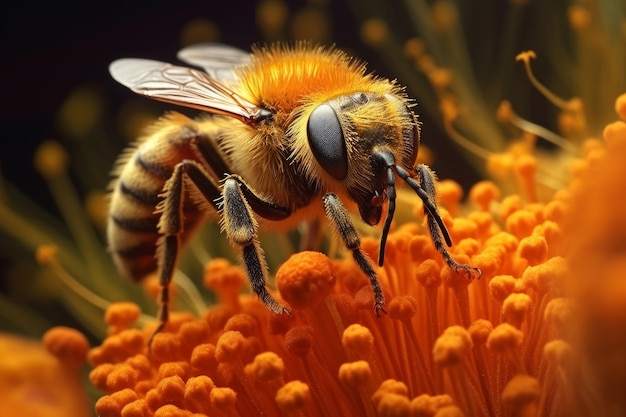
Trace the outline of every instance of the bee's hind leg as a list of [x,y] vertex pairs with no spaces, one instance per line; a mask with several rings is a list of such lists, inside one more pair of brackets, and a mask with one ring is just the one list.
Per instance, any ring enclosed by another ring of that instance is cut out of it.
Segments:
[[[184,230],[184,223],[183,212],[186,193],[203,196],[195,199],[198,204],[201,200],[206,201],[208,205],[199,204],[200,211],[216,210],[218,205],[213,201],[220,197],[219,184],[212,180],[206,171],[199,162],[192,160],[184,160],[175,166],[171,175],[165,184],[162,196],[162,200],[157,207],[160,217],[157,228],[161,235],[157,244],[157,260],[158,264],[160,292],[158,297],[159,301],[158,324],[148,343],[149,348],[156,334],[163,330],[169,318],[169,309],[170,295],[169,286],[175,271],[180,250],[181,237]],[[187,189],[193,184],[192,190]],[[185,181],[186,178],[192,181]]]

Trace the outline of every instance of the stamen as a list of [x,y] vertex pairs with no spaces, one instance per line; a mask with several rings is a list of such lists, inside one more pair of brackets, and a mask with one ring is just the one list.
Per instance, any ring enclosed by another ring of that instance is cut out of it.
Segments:
[[275,353],[270,351],[261,353],[256,356],[248,369],[253,377],[260,382],[269,382],[275,380],[282,381],[284,370],[285,372],[285,365],[283,360]]
[[332,268],[332,264],[328,257],[322,253],[310,251],[295,253],[279,269],[276,274],[276,284],[280,293],[282,298],[294,309],[301,310],[308,308],[313,308],[329,295],[331,290],[335,283],[335,276]]
[[455,128],[453,123],[458,116],[458,109],[456,103],[451,99],[442,97],[440,101],[440,107],[443,117],[443,125],[446,132],[452,140],[464,149],[474,155],[475,155],[484,160],[488,160],[492,156],[492,152],[482,147],[462,134]]
[[50,245],[43,245],[38,248],[36,255],[36,258],[39,263],[50,267],[58,278],[69,288],[85,300],[95,306],[105,311],[111,303],[99,296],[73,278],[61,265],[57,259],[57,247]]
[[[186,382],[184,396],[186,403],[190,404],[192,410],[199,413],[210,414],[210,408],[206,398],[210,398],[211,393],[215,386],[211,378],[205,375],[200,375],[198,376],[189,378]],[[142,414],[138,414],[139,417]]]
[[508,382],[502,393],[502,403],[511,415],[516,416],[532,416],[536,415],[537,409],[537,404],[541,395],[541,388],[537,379],[525,374],[517,374]]
[[549,142],[570,153],[573,155],[578,154],[579,150],[577,146],[567,139],[541,126],[524,119],[515,113],[512,108],[510,102],[506,101],[502,101],[498,109],[498,118],[501,123],[508,122],[525,132],[531,133],[538,137],[542,138]]
[[548,258],[548,244],[544,236],[531,235],[520,240],[519,251],[520,257],[526,260],[532,266],[543,263]]
[[532,84],[542,93],[542,95],[556,106],[564,110],[570,109],[570,103],[557,96],[548,89],[548,88],[538,81],[533,72],[530,64],[530,60],[536,58],[535,52],[531,50],[520,53],[516,57],[516,61],[523,61],[527,75]]
[[90,278],[101,283],[108,283],[107,269],[102,253],[101,245],[86,214],[84,207],[70,181],[67,174],[67,161],[68,157],[64,149],[58,142],[50,140],[41,144],[38,148],[34,158],[35,167],[46,180],[56,204],[76,243],[76,246],[85,258],[85,264],[89,270]]

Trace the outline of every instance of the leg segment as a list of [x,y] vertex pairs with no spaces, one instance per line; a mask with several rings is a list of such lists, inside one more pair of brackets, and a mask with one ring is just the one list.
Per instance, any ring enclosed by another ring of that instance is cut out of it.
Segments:
[[374,295],[374,309],[377,316],[381,316],[381,313],[386,313],[384,306],[384,296],[377,276],[368,257],[361,251],[360,244],[360,238],[349,216],[348,212],[337,196],[333,193],[328,193],[323,198],[324,207],[328,218],[337,229],[346,247],[352,251],[354,259],[363,272],[368,276]]
[[[161,331],[169,319],[169,286],[177,263],[183,230],[183,213],[184,195],[191,195],[195,203],[208,209],[222,210],[223,227],[231,241],[242,247],[244,261],[253,290],[270,310],[276,314],[290,311],[278,303],[265,288],[267,269],[262,251],[257,242],[257,224],[253,216],[251,207],[245,198],[253,195],[255,206],[265,207],[264,213],[271,213],[275,218],[279,212],[289,214],[289,210],[264,201],[254,194],[239,176],[229,176],[221,187],[200,163],[194,160],[184,160],[177,164],[170,179],[165,184],[162,201],[157,208],[161,215],[158,225],[158,231],[162,236],[159,241],[157,254],[159,269],[159,283],[161,287],[159,298],[160,310],[158,314],[159,324],[153,335]],[[221,199],[221,204],[216,203]]]
[[[169,318],[169,287],[177,264],[181,243],[181,236],[184,231],[183,206],[186,193],[201,196],[203,200],[215,209],[218,209],[214,201],[220,196],[219,185],[214,182],[204,168],[198,162],[191,160],[185,160],[176,165],[170,179],[165,183],[162,202],[157,206],[157,212],[161,213],[158,225],[158,232],[162,235],[157,244],[157,257],[159,276],[159,282],[161,289],[159,296],[159,312],[157,316],[159,323],[152,336],[152,337],[163,329]],[[192,190],[188,189],[189,182],[193,185]],[[199,202],[200,198],[196,197],[195,200]]]
[[[252,210],[244,195],[244,191],[251,192],[240,177],[231,174],[223,183],[222,218],[222,227],[231,241],[242,247],[244,263],[253,291],[274,314],[289,313],[289,309],[278,303],[266,288],[267,274],[267,266],[261,249],[258,243],[257,236],[258,225],[252,214]],[[256,194],[254,198],[260,201]]]
[[[452,244],[448,231],[440,216],[435,203],[436,199],[435,174],[425,165],[421,164],[416,167],[416,171],[418,175],[416,184],[421,192],[416,191],[424,203],[424,211],[426,215],[428,227],[435,247],[445,260],[448,266],[458,272],[464,271],[471,279],[475,273],[479,279],[482,273],[478,268],[456,262],[451,256],[443,244],[442,238],[442,234],[448,246]],[[415,186],[410,183],[415,181],[408,177],[407,182],[415,191]]]

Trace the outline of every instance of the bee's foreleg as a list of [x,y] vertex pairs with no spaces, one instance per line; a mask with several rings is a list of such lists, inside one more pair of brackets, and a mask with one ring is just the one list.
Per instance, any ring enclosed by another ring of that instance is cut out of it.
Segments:
[[253,291],[266,306],[271,311],[276,314],[289,313],[289,309],[281,305],[269,292],[266,287],[267,277],[267,267],[263,252],[258,242],[257,235],[258,225],[252,213],[262,211],[266,214],[286,213],[288,217],[289,211],[266,202],[254,194],[241,178],[235,175],[229,175],[223,183],[221,208],[222,212],[222,227],[230,241],[241,247],[243,252],[243,260]]
[[386,312],[384,308],[384,297],[377,275],[372,266],[372,262],[362,251],[360,247],[360,238],[353,224],[345,207],[337,196],[333,193],[328,193],[323,198],[324,207],[327,216],[337,229],[347,249],[351,250],[354,258],[357,264],[364,273],[368,276],[374,295],[374,309],[377,316]]
[[435,204],[436,198],[436,188],[435,184],[436,180],[435,174],[426,165],[420,164],[415,168],[418,175],[417,180],[418,186],[421,192],[418,192],[418,196],[424,201],[424,212],[427,218],[428,227],[435,247],[442,256],[449,267],[457,271],[465,271],[471,279],[474,273],[479,277],[482,273],[478,268],[456,262],[451,256],[445,247],[442,238],[442,234],[448,246],[451,246],[451,240],[447,229],[442,220]]

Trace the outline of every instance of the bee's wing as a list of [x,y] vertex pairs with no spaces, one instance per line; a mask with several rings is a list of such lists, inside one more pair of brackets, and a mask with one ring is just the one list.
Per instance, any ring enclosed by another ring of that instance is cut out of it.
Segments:
[[137,93],[154,99],[197,109],[212,113],[233,117],[252,125],[263,117],[264,110],[240,97],[227,86],[200,70],[174,65],[159,61],[134,58],[115,60],[109,67],[110,73],[115,80]]
[[217,43],[204,43],[187,47],[179,51],[177,55],[178,59],[189,64],[203,68],[211,77],[217,80],[229,81],[236,79],[232,69],[249,63],[251,55],[250,53],[234,47]]

